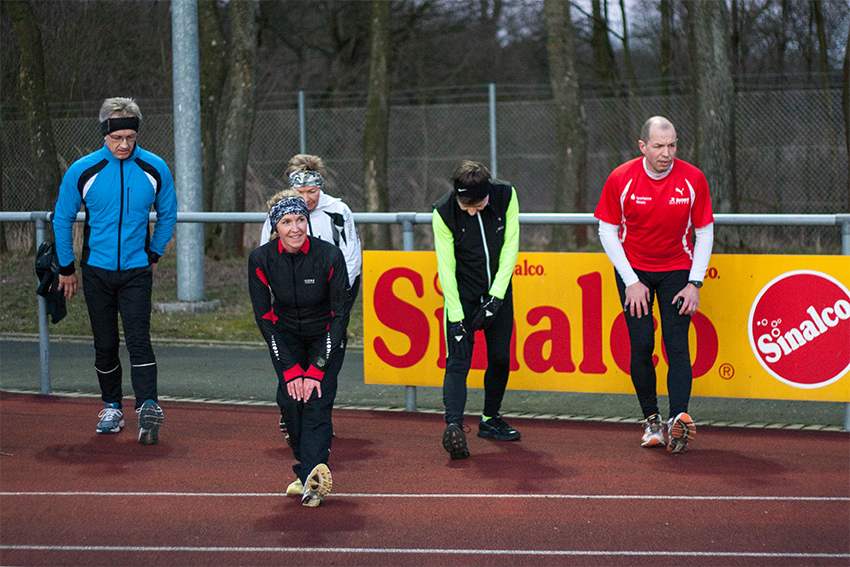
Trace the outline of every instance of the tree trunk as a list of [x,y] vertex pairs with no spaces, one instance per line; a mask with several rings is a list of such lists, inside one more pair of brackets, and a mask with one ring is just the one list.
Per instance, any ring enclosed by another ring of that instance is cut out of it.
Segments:
[[[585,130],[581,120],[581,104],[579,88],[579,75],[576,67],[575,34],[570,15],[570,6],[568,0],[544,0],[544,9],[549,59],[550,79],[553,95],[557,136],[554,212],[575,212],[584,210],[584,190],[580,182],[580,171],[586,160],[587,151]],[[569,227],[562,225],[554,225],[549,249],[555,251],[567,249],[571,241]],[[587,243],[587,229],[583,224],[574,228],[577,245],[582,246]]]
[[[847,153],[848,165],[850,165],[850,30],[848,30],[848,35],[843,66],[843,85],[842,106],[844,119],[845,141],[845,148]],[[850,213],[850,168],[845,168],[845,173],[847,176],[847,197],[846,212]]]
[[819,68],[821,73],[824,89],[829,93],[830,86],[829,75],[828,48],[822,8],[821,4],[822,0],[811,0],[811,8],[816,28],[816,32],[818,43],[819,58],[818,56]]
[[622,42],[627,75],[631,92],[632,96],[637,88],[636,75],[632,59],[627,20],[627,16],[625,4],[625,0],[620,0],[619,4],[620,4],[621,15],[623,22],[623,29]]
[[[691,0],[688,4],[689,27],[692,40],[690,46],[694,80],[694,146],[695,164],[700,167],[708,180],[715,212],[722,213],[739,212],[739,202],[735,181],[734,136],[735,97],[732,69],[729,17],[725,3],[712,0]],[[737,228],[733,227],[728,230],[716,230],[716,241],[719,245],[734,249],[740,248],[742,242]]]
[[29,137],[29,142],[35,190],[35,210],[53,210],[61,181],[51,121],[45,97],[45,75],[41,36],[29,2],[25,0],[7,0],[7,4],[15,31],[20,41],[21,53],[19,77],[20,101]]
[[669,83],[671,74],[672,58],[671,37],[672,23],[672,8],[671,4],[672,0],[660,0],[661,26],[662,31],[660,48],[662,93],[666,99],[670,94],[670,87]]
[[216,168],[216,142],[219,111],[227,76],[227,44],[217,6],[218,0],[199,0],[198,5],[200,72],[200,98],[201,122],[203,206],[205,211],[211,211],[214,200],[214,184]]
[[[2,150],[2,144],[0,144],[0,211],[6,210],[3,199],[3,190],[2,173],[3,169]],[[8,246],[5,233],[5,227],[6,223],[0,222],[0,253],[4,253],[8,251]],[[2,113],[0,113],[0,131],[2,131],[3,123]]]
[[[372,0],[371,9],[371,37],[370,60],[363,146],[364,201],[368,212],[388,212],[390,206],[387,176],[389,115],[389,102],[390,90],[388,72],[390,13],[390,3],[385,0]],[[364,247],[368,249],[392,249],[390,225],[384,224],[372,224],[364,232]]]
[[593,50],[594,65],[597,74],[607,96],[617,96],[617,71],[608,32],[608,21],[602,11],[601,1],[605,2],[607,11],[607,0],[591,0],[593,16],[591,42]]
[[732,157],[729,149],[733,147],[732,134],[732,119],[734,115],[734,93],[731,68],[728,16],[725,3],[712,0],[690,0],[689,5],[690,26],[692,41],[691,47],[693,55],[695,87],[694,91],[696,115],[695,134],[695,161],[705,174],[711,188],[712,202],[716,212],[725,213],[737,211],[737,196],[733,193],[732,174]]
[[[258,43],[257,4],[252,1],[238,1],[228,3],[231,26],[231,40],[228,52],[229,84],[223,127],[218,141],[213,208],[218,211],[244,211],[247,162],[255,112],[256,88],[256,55]],[[218,230],[212,242],[213,252],[216,257],[235,257],[243,254],[243,223],[224,223],[217,226]]]

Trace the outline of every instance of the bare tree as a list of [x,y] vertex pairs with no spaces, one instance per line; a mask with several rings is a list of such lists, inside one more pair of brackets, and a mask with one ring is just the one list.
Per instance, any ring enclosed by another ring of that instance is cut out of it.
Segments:
[[21,104],[29,137],[30,152],[32,157],[35,193],[35,210],[51,210],[55,202],[61,180],[51,121],[45,96],[45,74],[41,35],[29,2],[25,0],[7,0],[6,4],[12,17],[12,21],[20,43],[19,91]]
[[[255,113],[256,87],[255,74],[258,29],[257,18],[257,4],[252,0],[232,2],[228,4],[231,32],[231,40],[228,51],[229,85],[222,130],[218,140],[214,197],[214,209],[220,211],[245,211],[245,182],[249,148]],[[243,225],[239,223],[226,223],[219,226],[211,243],[213,253],[218,257],[231,257],[243,255]]]
[[671,4],[673,0],[660,0],[661,26],[661,38],[660,47],[662,92],[665,96],[670,94],[670,79],[672,67],[672,43],[671,39],[672,33],[672,9]]
[[[388,63],[390,20],[390,3],[385,0],[372,0],[371,46],[365,124],[363,142],[363,188],[366,210],[372,212],[390,210],[389,194],[387,178],[390,87],[388,73]],[[392,249],[390,226],[385,224],[377,225],[372,224],[364,232],[364,247],[368,249]]]
[[733,192],[732,156],[730,150],[732,146],[734,106],[734,92],[731,71],[729,20],[725,2],[710,0],[690,0],[688,8],[692,41],[691,45],[692,53],[696,117],[694,145],[697,165],[703,170],[710,184],[714,206],[718,212],[734,212],[738,210],[737,196]]
[[823,0],[810,0],[810,4],[813,18],[815,24],[818,47],[818,57],[819,69],[821,73],[824,89],[828,92],[830,87],[829,80],[829,75],[828,48],[823,13],[821,4]]
[[[848,165],[850,165],[850,29],[848,29],[848,34],[843,65],[843,83],[842,106],[844,119],[845,141],[845,145],[848,161]],[[846,211],[850,214],[850,172],[850,168],[845,168],[845,175],[847,175],[847,206]]]
[[[204,210],[211,211],[214,200],[214,185],[216,166],[216,151],[218,116],[227,75],[227,42],[222,26],[217,0],[199,0],[198,5],[199,46],[200,64],[200,90],[202,161],[202,177]],[[206,224],[207,229],[213,225]]]
[[[549,57],[550,79],[553,95],[557,136],[554,212],[575,212],[584,210],[585,185],[582,181],[582,174],[586,166],[587,138],[581,118],[581,105],[578,74],[576,65],[575,33],[570,14],[570,4],[568,0],[544,0],[544,7]],[[550,250],[564,250],[570,243],[569,230],[564,226],[557,226],[553,229]],[[586,226],[576,226],[575,239],[579,246],[586,244],[587,240]]]
[[625,4],[625,0],[619,0],[620,9],[621,13],[623,30],[622,37],[622,42],[627,75],[629,83],[630,89],[634,92],[637,86],[636,76],[632,59],[631,49],[629,41],[629,35],[627,13]]
[[[594,66],[599,80],[602,84],[603,92],[608,96],[616,96],[618,89],[616,85],[618,76],[617,70],[609,35],[609,28],[607,16],[607,0],[591,0],[592,8],[592,28],[591,43],[593,51]],[[605,14],[603,14],[601,1],[605,3]]]

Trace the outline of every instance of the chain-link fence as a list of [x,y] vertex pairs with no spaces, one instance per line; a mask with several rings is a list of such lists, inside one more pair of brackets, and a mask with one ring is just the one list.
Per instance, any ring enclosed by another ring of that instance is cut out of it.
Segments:
[[[739,92],[736,104],[735,176],[741,213],[835,213],[846,211],[848,166],[839,89]],[[484,96],[475,101],[420,105],[399,103],[391,108],[388,177],[392,211],[430,211],[430,204],[450,187],[449,176],[461,158],[490,162],[490,127],[485,85]],[[690,96],[586,99],[583,106],[588,130],[588,161],[585,212],[593,212],[605,180],[613,167],[639,154],[637,140],[642,123],[651,115],[664,114],[675,124],[680,141],[678,158],[693,161],[693,112]],[[506,100],[496,103],[497,166],[499,178],[511,181],[518,191],[522,212],[552,212],[554,198],[556,136],[552,100]],[[326,192],[343,199],[354,211],[364,211],[361,153],[365,114],[363,106],[334,108],[311,106],[307,96],[306,115],[306,151],[323,157],[329,171]],[[263,210],[266,199],[284,186],[283,172],[289,157],[299,152],[299,111],[295,108],[259,108],[253,132],[248,169],[245,210]],[[5,121],[2,130],[2,210],[32,210],[35,194],[26,130],[22,121]],[[761,229],[737,229],[730,240],[749,251],[840,251],[839,231],[807,228]],[[53,129],[62,169],[102,144],[95,111],[91,116],[53,119]],[[140,100],[144,116],[139,145],[161,156],[173,168],[174,154],[172,114],[149,112]],[[538,227],[523,231],[523,244],[528,247],[540,247],[546,244],[548,228]],[[29,246],[28,230],[9,226],[6,235],[11,246]]]

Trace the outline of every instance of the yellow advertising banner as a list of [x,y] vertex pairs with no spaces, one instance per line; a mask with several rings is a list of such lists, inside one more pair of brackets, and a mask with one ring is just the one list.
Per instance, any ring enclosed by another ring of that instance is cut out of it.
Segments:
[[[783,256],[715,254],[712,258],[700,296],[700,310],[692,319],[689,342],[694,375],[693,396],[850,402],[850,256]],[[613,268],[604,253],[520,253],[513,276],[515,330],[511,345],[511,389],[608,393],[634,393],[629,372],[628,332],[616,288]],[[402,252],[364,251],[363,276],[365,382],[375,384],[442,386],[446,352],[443,325],[443,300],[437,274],[437,260],[434,252]],[[477,333],[468,386],[482,387],[487,354],[482,332]],[[666,363],[656,308],[656,361],[659,394],[666,394]]]

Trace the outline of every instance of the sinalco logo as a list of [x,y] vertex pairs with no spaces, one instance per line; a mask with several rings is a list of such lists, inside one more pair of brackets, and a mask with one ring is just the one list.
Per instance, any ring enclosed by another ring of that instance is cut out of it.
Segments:
[[837,381],[850,370],[850,292],[841,282],[824,273],[808,270],[799,270],[782,274],[765,285],[754,301],[749,314],[748,331],[751,348],[762,367],[778,380],[793,387],[808,389],[819,388]]

